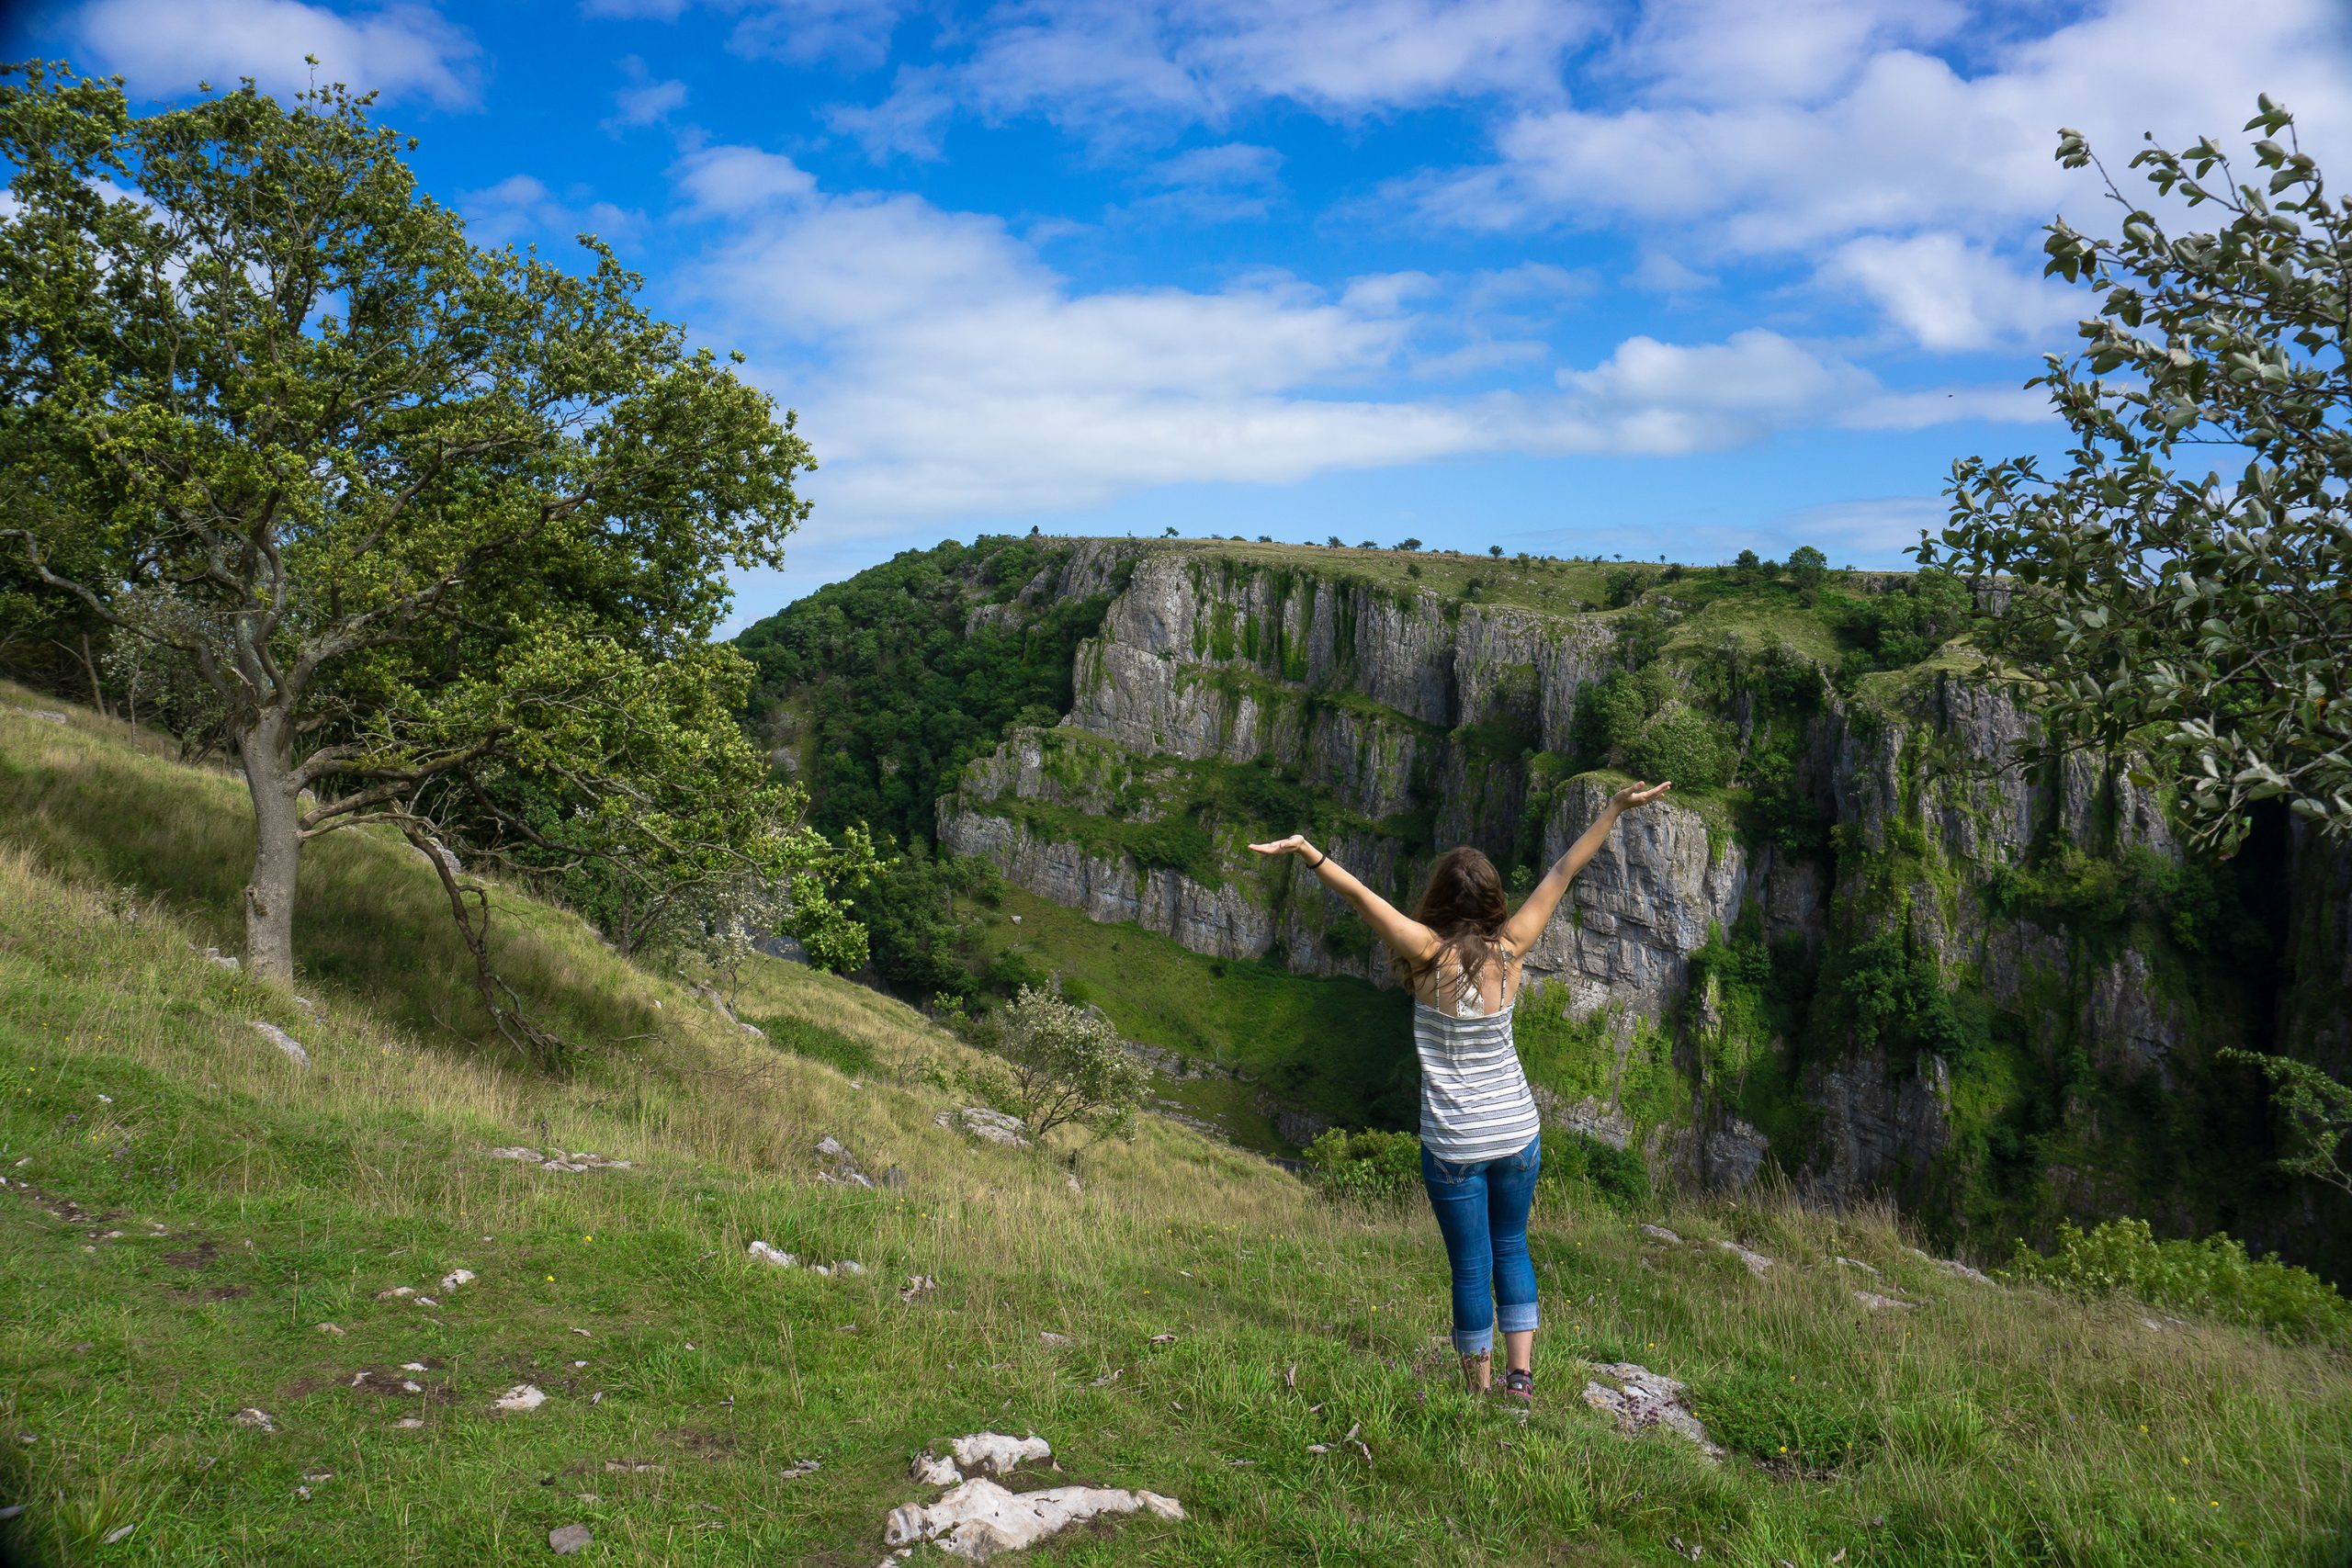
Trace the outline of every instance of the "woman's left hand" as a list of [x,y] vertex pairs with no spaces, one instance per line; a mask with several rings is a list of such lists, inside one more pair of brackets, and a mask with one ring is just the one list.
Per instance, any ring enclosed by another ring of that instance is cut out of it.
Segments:
[[1291,853],[1306,854],[1313,848],[1302,834],[1294,834],[1283,839],[1264,843],[1251,843],[1248,847],[1256,852],[1271,856]]

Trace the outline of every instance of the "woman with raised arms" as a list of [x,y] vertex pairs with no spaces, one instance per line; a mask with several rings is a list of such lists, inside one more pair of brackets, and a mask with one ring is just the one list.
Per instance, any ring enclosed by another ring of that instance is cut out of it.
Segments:
[[1424,1183],[1447,1251],[1452,1276],[1453,1340],[1472,1393],[1490,1389],[1493,1337],[1498,1320],[1507,1348],[1503,1392],[1523,1404],[1532,1400],[1532,1350],[1538,1321],[1537,1291],[1526,1235],[1541,1155],[1538,1114],[1513,1043],[1511,1017],[1522,976],[1522,956],[1537,941],[1570,884],[1597,852],[1619,817],[1669,791],[1669,782],[1623,788],[1551,868],[1516,911],[1507,910],[1501,881],[1491,861],[1475,847],[1456,847],[1437,857],[1412,916],[1401,913],[1299,834],[1250,847],[1265,855],[1301,855],[1320,882],[1352,904],[1388,948],[1393,970],[1414,997],[1414,1032],[1420,1069],[1420,1158]]

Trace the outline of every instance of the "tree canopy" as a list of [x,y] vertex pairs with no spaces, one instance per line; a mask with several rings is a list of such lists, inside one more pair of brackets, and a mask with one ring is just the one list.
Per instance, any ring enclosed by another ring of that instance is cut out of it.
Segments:
[[[2127,197],[2079,132],[2061,131],[2056,157],[2068,169],[2096,168],[2124,216],[2114,237],[2092,237],[2060,220],[2048,228],[2046,272],[2101,292],[2074,356],[2049,355],[2039,378],[2075,437],[2064,473],[2048,477],[2032,457],[1954,464],[1948,524],[1914,551],[1920,560],[1994,585],[1996,608],[1979,634],[2042,716],[2051,745],[2141,750],[2170,762],[2183,780],[2178,800],[2192,831],[2226,848],[2243,839],[2252,803],[2275,798],[2335,838],[2352,838],[2352,211],[2328,196],[2317,164],[2299,147],[2289,111],[2265,96],[2245,130],[2260,131],[2246,178],[2210,136],[2179,153],[2151,143],[2131,159],[2154,190],[2147,207]],[[2219,227],[2173,235],[2153,208],[2217,212]],[[2201,447],[2235,472],[2182,467]]]
[[[797,919],[847,940],[822,875],[831,856],[735,728],[750,668],[709,638],[728,603],[727,569],[780,563],[785,537],[808,512],[793,483],[813,462],[788,413],[638,301],[640,280],[590,235],[572,271],[528,253],[471,245],[457,216],[417,189],[400,137],[370,121],[371,100],[329,85],[280,104],[251,85],[147,117],[131,114],[120,85],[33,63],[0,73],[0,154],[16,172],[0,227],[0,515],[14,592],[36,585],[202,681],[253,790],[257,852],[246,902],[248,960],[264,976],[291,977],[294,866],[302,841],[356,822],[390,821],[424,848],[453,835],[495,855],[530,849],[542,863],[597,861],[645,886],[696,886],[748,868],[795,879]],[[477,936],[486,897],[438,856],[453,907]]]

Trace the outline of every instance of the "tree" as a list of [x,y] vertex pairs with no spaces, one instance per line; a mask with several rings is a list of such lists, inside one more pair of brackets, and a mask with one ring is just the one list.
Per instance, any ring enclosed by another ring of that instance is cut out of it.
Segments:
[[1327,547],[1333,548],[1342,547],[1342,542],[1340,536],[1335,534],[1327,536]]
[[[2319,168],[2296,141],[2290,114],[2266,96],[2250,121],[2256,174],[2245,181],[2211,137],[2177,153],[2152,144],[2131,160],[2160,197],[2217,210],[2219,228],[2175,237],[2122,193],[2079,131],[2061,130],[2056,157],[2066,169],[2094,167],[2123,215],[2116,238],[2088,237],[2061,220],[2048,227],[2046,270],[2102,295],[2073,358],[2051,355],[2038,378],[2075,434],[2065,473],[2047,478],[2031,458],[1954,463],[1948,525],[1913,553],[1988,586],[2001,614],[1984,616],[1978,636],[2046,728],[2040,756],[2068,747],[2135,753],[2178,770],[2183,819],[2193,836],[2229,851],[2245,836],[2253,802],[2274,798],[2330,836],[2352,839],[2352,585],[2346,570],[2352,554],[2352,209],[2327,196]],[[2235,477],[2175,470],[2175,459],[2201,446],[2245,457]]]
[[1169,525],[1164,531],[1164,537],[1176,537],[1178,534],[1177,527]]
[[[0,237],[0,517],[17,570],[115,630],[193,670],[214,697],[251,791],[256,849],[243,904],[250,968],[290,980],[297,861],[309,840],[365,821],[390,822],[425,849],[450,818],[488,825],[506,846],[624,866],[632,878],[685,886],[747,869],[794,880],[794,904],[820,927],[842,913],[822,886],[827,847],[796,827],[797,798],[774,787],[731,720],[749,669],[707,639],[727,603],[727,567],[779,564],[784,538],[808,510],[792,485],[811,460],[788,415],[636,301],[640,281],[590,236],[577,275],[525,254],[473,248],[454,214],[417,192],[394,133],[369,124],[369,100],[333,85],[279,104],[252,86],[135,118],[119,86],[33,65],[0,72],[0,154],[15,171]],[[481,936],[488,899],[435,853],[453,910],[473,943],[486,1000],[509,1032],[520,1009],[501,1002]]]
[[975,1025],[976,1042],[1003,1056],[1010,1068],[1012,1106],[1040,1139],[1055,1126],[1069,1123],[1086,1127],[1099,1136],[1116,1132],[1139,1105],[1150,1081],[1148,1068],[1125,1051],[1107,1021],[1044,989],[1024,985],[1011,1002]]
[[2280,1168],[2291,1174],[2304,1175],[2352,1195],[2352,1174],[2340,1160],[2339,1152],[2352,1137],[2352,1088],[2338,1082],[2317,1067],[2301,1060],[2231,1047],[2219,1052],[2221,1058],[2257,1068],[2271,1080],[2273,1104],[2287,1122],[2297,1151],[2279,1162]]
[[1826,577],[1827,565],[1826,554],[1815,547],[1805,546],[1792,550],[1788,559],[1787,568],[1792,582],[1809,602],[1816,595]]
[[1417,538],[1408,537],[1398,542],[1396,548],[1401,551],[1410,552],[1417,551],[1422,547],[1422,542]]

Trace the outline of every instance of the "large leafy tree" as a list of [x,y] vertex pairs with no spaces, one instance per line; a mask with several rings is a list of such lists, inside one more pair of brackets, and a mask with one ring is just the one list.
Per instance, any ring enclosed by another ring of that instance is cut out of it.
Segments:
[[2065,472],[2052,478],[2030,457],[1955,464],[1949,524],[1916,551],[1922,563],[2001,581],[2007,602],[1981,633],[2043,716],[2052,745],[2142,750],[2177,764],[2184,814],[2198,835],[2227,850],[2245,834],[2251,803],[2274,797],[2337,840],[2352,838],[2352,210],[2330,196],[2287,110],[2265,96],[2245,130],[2260,131],[2246,176],[2210,137],[2177,153],[2152,143],[2131,159],[2167,210],[2214,213],[2216,227],[2177,234],[2120,187],[2079,132],[2061,131],[2056,156],[2070,170],[2095,166],[2123,216],[2114,237],[2092,237],[2060,220],[2048,229],[2048,271],[2102,294],[2073,357],[2050,356],[2039,378],[2075,435]]
[[[457,217],[417,190],[395,134],[370,122],[370,100],[328,85],[280,104],[247,85],[155,116],[133,117],[119,85],[33,64],[0,73],[0,154],[15,171],[0,239],[0,533],[16,573],[201,679],[250,785],[257,841],[244,907],[249,964],[263,976],[290,978],[297,860],[306,840],[363,821],[391,820],[424,848],[461,824],[497,851],[531,850],[541,865],[587,857],[664,886],[718,885],[749,870],[794,882],[796,917],[845,963],[860,958],[824,883],[828,854],[733,726],[750,668],[709,638],[725,606],[729,565],[774,565],[807,507],[793,484],[812,460],[789,415],[638,302],[639,280],[588,236],[578,269],[469,243]],[[435,854],[498,1010],[481,931],[484,896]]]

